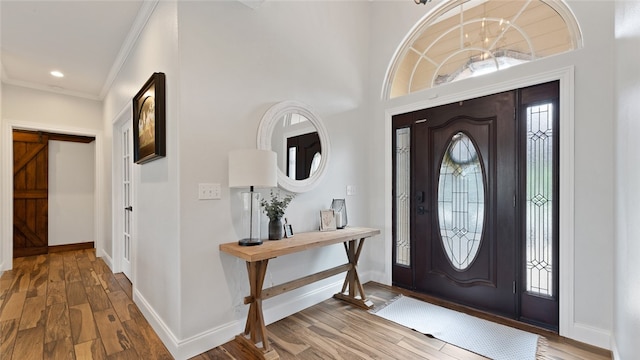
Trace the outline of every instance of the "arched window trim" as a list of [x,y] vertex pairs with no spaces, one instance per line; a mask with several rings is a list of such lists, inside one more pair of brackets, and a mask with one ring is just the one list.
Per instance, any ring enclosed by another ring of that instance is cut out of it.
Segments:
[[[433,63],[430,59],[424,56],[423,52],[418,51],[411,46],[421,34],[441,16],[454,8],[474,0],[452,0],[450,1],[444,1],[434,6],[434,8],[423,16],[411,29],[404,38],[396,50],[388,67],[386,72],[382,89],[381,97],[384,101],[390,99],[391,91],[393,80],[402,60],[404,59],[409,51],[412,51],[422,58]],[[575,50],[581,49],[583,45],[582,31],[573,12],[563,0],[540,0],[558,13],[565,23],[569,32],[572,46]],[[417,65],[414,65],[412,72],[412,78],[416,71]],[[490,0],[480,0],[480,2],[485,2]],[[444,35],[441,34],[440,38]]]

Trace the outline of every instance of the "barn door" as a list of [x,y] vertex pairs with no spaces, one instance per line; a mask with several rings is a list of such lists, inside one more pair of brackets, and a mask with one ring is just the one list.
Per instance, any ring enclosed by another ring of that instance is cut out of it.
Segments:
[[13,257],[19,257],[48,253],[48,135],[36,132],[13,130],[14,172],[14,220],[14,233],[13,240],[14,246]]

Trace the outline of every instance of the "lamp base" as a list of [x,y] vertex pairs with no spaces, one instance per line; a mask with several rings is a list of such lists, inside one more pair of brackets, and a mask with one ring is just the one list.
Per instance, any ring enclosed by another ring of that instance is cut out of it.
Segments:
[[246,239],[239,240],[238,243],[241,246],[251,246],[262,245],[263,241],[261,239],[257,239],[245,238]]

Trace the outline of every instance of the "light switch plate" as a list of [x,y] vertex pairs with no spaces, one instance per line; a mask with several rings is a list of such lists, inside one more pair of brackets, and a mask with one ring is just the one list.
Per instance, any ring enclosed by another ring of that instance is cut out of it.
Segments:
[[346,195],[348,196],[352,196],[356,195],[357,191],[357,187],[354,185],[347,185],[346,188]]
[[200,183],[198,189],[198,200],[212,200],[221,199],[221,187],[219,183]]

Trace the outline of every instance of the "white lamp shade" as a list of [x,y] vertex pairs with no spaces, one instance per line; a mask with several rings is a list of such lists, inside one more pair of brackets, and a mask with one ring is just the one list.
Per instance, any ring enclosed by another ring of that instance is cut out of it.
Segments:
[[277,186],[277,156],[275,152],[269,150],[249,149],[240,149],[229,152],[229,186],[234,188],[243,187],[251,187],[251,186],[264,188]]

